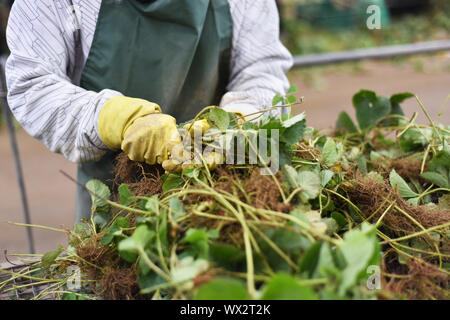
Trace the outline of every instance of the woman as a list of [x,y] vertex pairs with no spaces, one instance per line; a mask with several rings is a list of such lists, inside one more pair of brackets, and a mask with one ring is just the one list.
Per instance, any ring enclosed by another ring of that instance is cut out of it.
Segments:
[[[188,121],[206,105],[218,105],[228,111],[238,111],[245,115],[269,106],[272,98],[277,92],[285,92],[289,85],[284,73],[292,64],[292,57],[279,40],[279,20],[275,0],[40,0],[17,0],[13,6],[8,24],[7,39],[11,53],[6,66],[9,104],[14,115],[27,132],[45,144],[51,151],[61,153],[69,160],[79,164],[78,178],[81,185],[93,178],[110,180],[114,156],[121,148],[133,160],[155,164],[166,160],[171,146],[176,138],[176,122]],[[90,213],[90,195],[80,187],[78,191],[76,211],[77,219],[89,217]]]

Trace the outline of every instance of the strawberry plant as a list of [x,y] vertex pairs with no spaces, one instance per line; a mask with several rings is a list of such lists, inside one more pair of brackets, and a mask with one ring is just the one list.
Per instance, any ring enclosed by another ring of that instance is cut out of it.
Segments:
[[[305,115],[274,117],[255,114],[252,122],[244,121],[238,116],[214,107],[208,107],[194,119],[207,121],[217,134],[227,133],[237,141],[232,147],[244,150],[242,163],[222,164],[210,169],[204,162],[167,173],[156,167],[132,162],[123,154],[117,158],[116,177],[117,188],[110,190],[101,181],[93,180],[86,185],[92,196],[92,218],[68,231],[70,245],[45,255],[34,266],[45,271],[37,279],[49,282],[53,288],[40,296],[56,292],[64,299],[349,299],[448,299],[450,205],[449,201],[450,155],[450,127],[430,121],[429,125],[421,125],[403,115],[400,104],[415,95],[404,93],[387,98],[364,89],[353,97],[357,123],[346,113],[340,113],[334,134],[326,136],[307,126]],[[81,286],[76,290],[69,290],[67,268],[72,265],[81,268]],[[294,87],[285,98],[277,94],[270,110],[294,105]],[[275,137],[271,130],[277,130],[279,148],[269,147],[266,154],[254,154],[254,146],[261,142],[270,147]],[[280,170],[261,174],[273,161],[273,155],[278,155]],[[219,148],[206,133],[199,145]],[[427,114],[425,108],[416,97],[421,108]]]

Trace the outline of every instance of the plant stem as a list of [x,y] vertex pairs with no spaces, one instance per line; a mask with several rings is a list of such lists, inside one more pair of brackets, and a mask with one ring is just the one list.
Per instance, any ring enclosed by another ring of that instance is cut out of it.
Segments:
[[165,273],[157,266],[151,261],[145,251],[141,248],[138,249],[140,255],[144,260],[144,261],[154,272],[160,276],[165,280],[169,282],[171,281],[170,277]]

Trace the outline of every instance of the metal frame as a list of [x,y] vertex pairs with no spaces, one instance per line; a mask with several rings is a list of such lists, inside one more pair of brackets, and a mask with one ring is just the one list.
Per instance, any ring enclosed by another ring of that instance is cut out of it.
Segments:
[[[2,105],[6,123],[10,139],[11,150],[13,154],[18,183],[20,192],[23,212],[24,220],[26,224],[31,224],[31,220],[30,215],[23,174],[15,131],[15,130],[11,113],[8,103],[7,98],[7,91],[4,67],[2,63],[0,63],[0,100]],[[30,253],[35,254],[35,248],[33,235],[31,227],[26,227],[26,231],[27,235],[28,245]]]
[[383,59],[404,56],[437,52],[450,50],[450,40],[442,40],[438,41],[433,41],[410,44],[389,46],[377,47],[371,48],[328,53],[296,56],[295,55],[293,68],[314,66],[339,63],[372,59]]

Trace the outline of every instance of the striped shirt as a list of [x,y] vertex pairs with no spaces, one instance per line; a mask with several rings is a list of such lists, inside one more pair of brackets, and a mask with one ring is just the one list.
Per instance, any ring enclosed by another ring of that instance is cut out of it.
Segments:
[[[122,93],[108,89],[98,92],[88,91],[79,86],[81,75],[91,47],[102,0],[17,0],[11,10],[7,32],[7,40],[11,53],[6,64],[6,73],[8,89],[8,99],[12,113],[27,132],[47,146],[51,151],[63,154],[70,161],[79,163],[89,161],[97,161],[106,153],[107,148],[98,134],[98,119],[101,109],[107,100]],[[290,85],[284,73],[292,66],[292,56],[279,40],[279,19],[275,0],[229,0],[233,26],[231,65],[231,72],[226,93],[222,99],[220,106],[229,111],[238,110],[245,114],[261,110],[271,105],[271,100],[276,93],[284,93]]]

